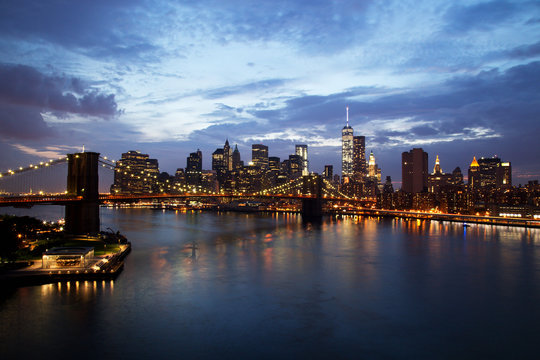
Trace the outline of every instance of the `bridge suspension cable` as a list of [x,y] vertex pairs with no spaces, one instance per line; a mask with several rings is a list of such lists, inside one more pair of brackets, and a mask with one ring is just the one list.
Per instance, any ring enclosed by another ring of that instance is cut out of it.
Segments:
[[0,193],[5,194],[27,194],[60,193],[65,192],[65,178],[67,171],[67,157],[60,157],[62,158],[44,161],[26,166],[8,170],[0,173]]

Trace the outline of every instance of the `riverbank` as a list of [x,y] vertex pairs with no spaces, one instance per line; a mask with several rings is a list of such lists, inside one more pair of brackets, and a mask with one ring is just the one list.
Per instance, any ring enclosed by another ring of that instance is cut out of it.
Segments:
[[351,210],[333,213],[335,215],[364,216],[387,217],[394,217],[406,219],[412,219],[429,220],[454,222],[467,224],[468,223],[472,223],[488,225],[510,226],[532,228],[540,228],[540,221],[532,219],[507,218],[503,217],[467,215],[434,213],[426,212],[404,211],[392,210],[370,209],[363,209],[359,210]]

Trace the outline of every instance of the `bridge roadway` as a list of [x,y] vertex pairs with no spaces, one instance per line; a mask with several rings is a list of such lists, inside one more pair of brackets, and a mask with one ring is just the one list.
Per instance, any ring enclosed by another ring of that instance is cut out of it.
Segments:
[[[316,195],[268,194],[223,194],[201,193],[166,194],[161,193],[159,194],[140,194],[126,195],[104,194],[99,194],[99,203],[120,202],[131,202],[141,200],[167,199],[215,198],[234,199],[288,199],[292,200],[317,199]],[[75,204],[84,201],[82,196],[78,196],[61,194],[57,195],[50,194],[48,195],[32,195],[6,196],[0,197],[0,206],[22,206],[45,205],[58,205]],[[339,197],[331,197],[323,195],[320,199],[326,201],[334,201],[347,202],[357,204],[364,204],[374,202],[370,199],[351,199]]]

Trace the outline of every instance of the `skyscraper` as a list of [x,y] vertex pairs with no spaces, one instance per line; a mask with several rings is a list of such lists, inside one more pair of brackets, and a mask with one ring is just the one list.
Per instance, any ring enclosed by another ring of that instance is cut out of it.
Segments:
[[308,164],[308,149],[307,145],[296,145],[295,148],[295,154],[300,156],[302,159],[303,164],[302,165],[302,175],[309,175]]
[[421,148],[414,148],[409,152],[402,152],[402,191],[409,193],[413,193],[426,192],[428,186],[427,182],[428,172],[428,154]]
[[254,166],[260,170],[267,170],[268,168],[268,146],[267,146],[260,144],[253,144],[252,147],[252,162]]
[[238,170],[243,166],[241,159],[240,153],[238,149],[237,145],[235,145],[235,148],[232,154],[232,166],[233,170],[237,171]]
[[323,176],[326,180],[331,181],[333,180],[333,165],[325,165],[324,170]]
[[365,143],[365,136],[353,136],[353,176],[356,181],[363,181],[367,174],[366,169]]
[[346,118],[347,124],[342,130],[342,177],[347,177],[349,178],[353,176],[353,128],[349,124],[349,118],[348,114],[349,112],[349,108],[347,105],[346,110]]
[[202,178],[202,153],[198,148],[197,152],[191,153],[187,159],[186,172],[186,179],[188,185],[200,185]]
[[226,171],[232,171],[233,169],[233,161],[232,156],[233,152],[229,145],[228,139],[227,138],[223,149],[223,163]]
[[149,193],[153,191],[155,180],[159,174],[158,163],[157,159],[150,159],[148,154],[143,154],[138,151],[128,151],[127,153],[123,153],[120,160],[116,164],[114,176],[114,183],[111,187],[111,192],[116,193]]
[[376,163],[375,158],[375,157],[372,151],[370,153],[368,165],[368,175],[369,179],[375,181],[377,184],[381,182],[381,171]]
[[503,162],[498,157],[488,158],[481,158],[478,160],[474,157],[469,169],[469,183],[473,189],[492,187],[511,186],[512,182],[511,173],[511,166],[510,162]]

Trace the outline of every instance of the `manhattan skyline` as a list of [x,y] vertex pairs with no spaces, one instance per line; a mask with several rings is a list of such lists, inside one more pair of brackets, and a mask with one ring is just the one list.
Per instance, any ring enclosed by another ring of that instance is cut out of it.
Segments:
[[345,106],[349,106],[349,121],[355,135],[366,136],[366,154],[373,150],[383,175],[401,181],[401,153],[420,146],[428,153],[430,170],[438,153],[445,173],[458,166],[465,169],[473,158],[497,156],[512,163],[514,184],[540,178],[539,148],[536,139],[540,133],[540,41],[540,5],[525,1],[388,2],[310,1],[245,3],[205,1],[191,2],[141,1],[109,3],[101,1],[79,3],[15,1],[0,5],[0,133],[1,169],[23,164],[86,148],[116,158],[128,150],[138,150],[160,160],[160,170],[170,172],[185,165],[185,157],[200,147],[204,158],[203,168],[209,168],[210,154],[228,138],[232,147],[237,143],[243,160],[250,160],[251,145],[259,142],[268,146],[270,155],[284,158],[295,151],[295,144],[309,145],[309,170],[322,173],[325,164],[332,164],[336,173],[341,171],[341,130],[345,124]]

